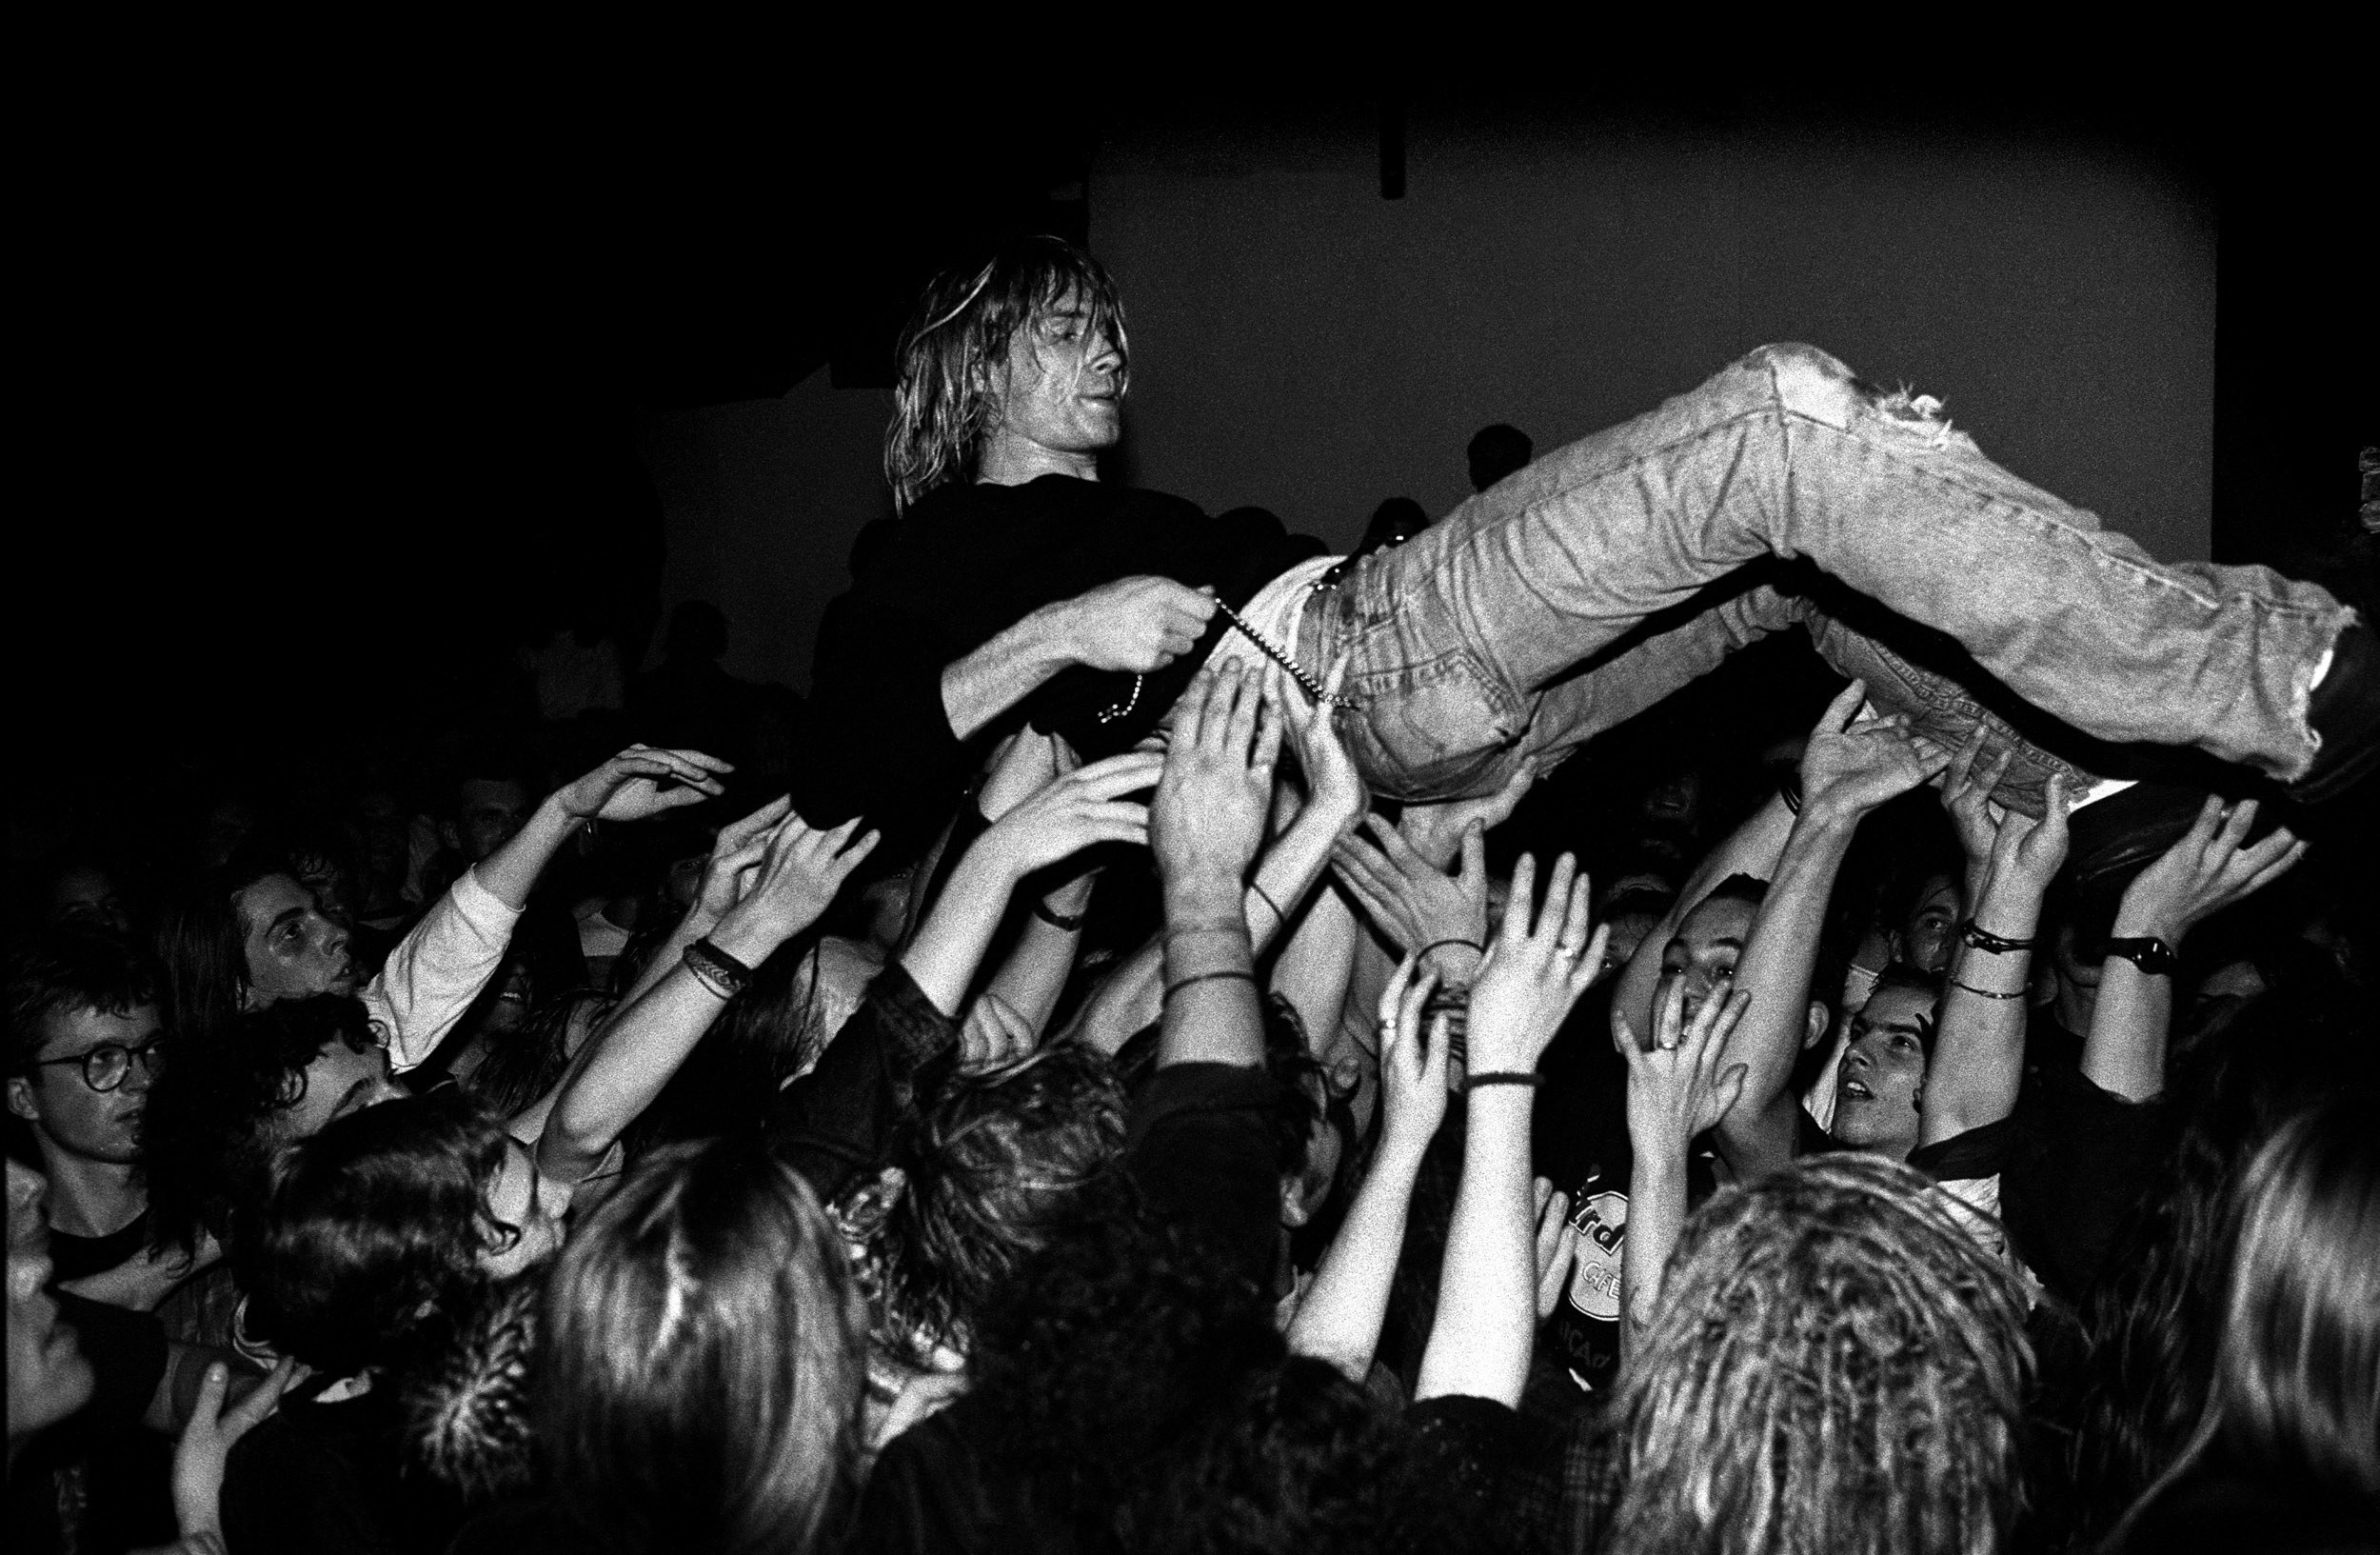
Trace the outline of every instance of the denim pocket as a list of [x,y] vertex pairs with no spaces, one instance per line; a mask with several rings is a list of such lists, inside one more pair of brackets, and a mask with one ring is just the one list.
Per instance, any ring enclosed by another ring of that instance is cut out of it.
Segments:
[[1378,793],[1401,800],[1428,801],[1458,797],[1492,789],[1491,774],[1522,733],[1526,719],[1511,708],[1465,650],[1359,676],[1354,688],[1362,708],[1347,728],[1360,770]]

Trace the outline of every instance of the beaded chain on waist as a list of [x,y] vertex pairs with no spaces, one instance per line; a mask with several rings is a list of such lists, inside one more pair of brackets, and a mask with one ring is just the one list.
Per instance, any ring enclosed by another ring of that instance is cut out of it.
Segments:
[[[1356,707],[1354,699],[1325,689],[1321,683],[1285,649],[1241,617],[1234,608],[1218,600],[1217,606],[1232,628],[1240,632],[1262,653],[1288,673],[1318,705],[1344,708]],[[1095,720],[1102,726],[1130,715],[1140,700],[1145,677],[1136,673],[1131,692],[1123,700],[1095,713]]]

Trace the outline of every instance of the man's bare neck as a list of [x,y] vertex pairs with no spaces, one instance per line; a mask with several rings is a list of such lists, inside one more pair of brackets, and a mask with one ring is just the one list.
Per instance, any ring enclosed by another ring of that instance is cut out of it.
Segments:
[[1022,485],[1045,475],[1058,474],[1093,482],[1099,480],[1096,454],[1060,451],[1028,443],[1006,441],[995,437],[986,449],[976,477],[978,484]]
[[52,1230],[67,1235],[92,1237],[111,1235],[132,1223],[146,1207],[146,1195],[138,1185],[133,1165],[95,1161],[60,1150],[44,1149],[45,1168],[50,1184],[47,1218]]

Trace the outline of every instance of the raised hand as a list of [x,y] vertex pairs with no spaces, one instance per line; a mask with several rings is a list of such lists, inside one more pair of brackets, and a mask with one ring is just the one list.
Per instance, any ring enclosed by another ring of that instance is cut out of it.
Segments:
[[[1306,701],[1300,693],[1286,712],[1289,731],[1311,803],[1350,823],[1369,808],[1370,793],[1336,728],[1328,706]],[[1342,654],[1328,673],[1323,686],[1326,694],[1335,694],[1343,681],[1350,660]]]
[[1443,870],[1454,863],[1462,838],[1473,829],[1489,830],[1508,820],[1539,775],[1535,759],[1523,759],[1504,785],[1494,793],[1482,797],[1430,804],[1407,804],[1398,829],[1418,855]]
[[1434,973],[1417,970],[1416,961],[1408,955],[1389,980],[1378,1002],[1379,1068],[1383,1119],[1379,1153],[1388,1160],[1417,1166],[1442,1121],[1446,1106],[1448,1059],[1451,1044],[1447,1019],[1443,1012],[1424,1027],[1423,1012],[1438,980]]
[[1163,757],[1136,750],[1063,772],[1025,797],[1010,805],[974,847],[984,859],[998,862],[1012,882],[1099,843],[1145,844],[1149,831],[1149,807],[1121,797],[1155,786],[1166,767]]
[[1488,918],[1487,885],[1482,828],[1476,824],[1463,834],[1461,869],[1451,876],[1419,854],[1396,828],[1376,815],[1366,817],[1361,828],[1372,840],[1356,833],[1340,839],[1333,850],[1333,869],[1376,926],[1403,950],[1415,952],[1443,941],[1457,940],[1484,947]]
[[1977,767],[1985,740],[1985,728],[1979,723],[1947,766],[1940,790],[1940,801],[1971,863],[1980,864],[1990,858],[1999,830],[1990,812],[1989,800],[2014,758],[2015,747],[2008,746],[1990,763]]
[[2254,893],[2289,871],[2306,853],[2308,845],[2284,827],[2251,847],[2244,843],[2258,811],[2257,801],[2246,800],[2227,809],[2219,796],[2210,796],[2190,830],[2149,866],[2127,887],[2116,917],[2114,931],[2118,937],[2154,936],[2177,947],[2189,930],[2209,916]]
[[1201,672],[1180,699],[1160,785],[1149,812],[1149,836],[1161,877],[1227,877],[1237,890],[1264,836],[1282,729],[1280,716],[1269,715],[1259,686],[1232,664]]
[[1683,1020],[1685,978],[1669,976],[1656,1003],[1656,1038],[1650,1049],[1641,1045],[1624,1014],[1615,1009],[1612,1022],[1614,1043],[1628,1064],[1627,1123],[1639,1157],[1672,1156],[1681,1160],[1692,1138],[1716,1125],[1736,1102],[1749,1072],[1745,1064],[1720,1068],[1727,1041],[1750,1006],[1750,993],[1717,988],[1701,1004],[1691,1025]]
[[695,912],[706,921],[716,923],[748,888],[750,873],[763,862],[771,834],[791,812],[790,796],[781,796],[754,812],[721,828],[705,865],[697,892]]
[[747,966],[757,966],[783,943],[822,917],[849,874],[876,847],[880,835],[872,830],[853,841],[858,817],[825,832],[809,827],[798,814],[788,813],[768,835],[763,857],[742,897],[724,915],[709,938],[719,948]]
[[958,1067],[962,1073],[996,1067],[1032,1051],[1038,1039],[1035,1030],[1022,1015],[994,994],[987,991],[977,998],[961,1024]]
[[[618,822],[634,821],[717,796],[724,790],[715,774],[733,771],[731,764],[698,751],[658,748],[637,743],[557,792],[554,798],[565,814],[573,818]],[[664,782],[679,786],[664,788]]]
[[2043,816],[2037,819],[2011,810],[2000,817],[1990,853],[1994,894],[2011,887],[2038,902],[2066,858],[2069,845],[2069,781],[2062,771],[2048,779]]
[[229,1450],[242,1437],[274,1411],[281,1398],[304,1369],[287,1357],[236,1405],[225,1410],[229,1369],[220,1361],[208,1366],[193,1409],[174,1450],[171,1472],[171,1492],[181,1539],[198,1548],[217,1548],[221,1538],[220,1495]]
[[1098,669],[1144,673],[1164,668],[1196,646],[1216,608],[1211,590],[1195,589],[1167,578],[1133,575],[1103,586],[1061,604],[1070,659]]
[[1951,753],[1907,732],[1905,718],[1898,715],[1855,719],[1865,694],[1864,683],[1855,679],[1832,703],[1811,735],[1802,759],[1803,810],[1840,817],[1863,814],[1924,782],[1948,766]]
[[1536,902],[1536,860],[1525,853],[1517,864],[1502,925],[1470,991],[1466,1035],[1467,1072],[1531,1072],[1571,1008],[1600,969],[1609,926],[1589,932],[1589,883],[1567,852],[1556,860],[1540,911]]

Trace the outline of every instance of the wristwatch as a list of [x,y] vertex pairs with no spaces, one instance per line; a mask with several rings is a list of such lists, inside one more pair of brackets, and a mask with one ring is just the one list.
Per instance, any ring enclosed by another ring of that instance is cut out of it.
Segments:
[[2105,955],[2131,960],[2145,975],[2172,977],[2174,973],[2178,960],[2175,948],[2162,939],[2153,937],[2110,938],[2105,945]]

